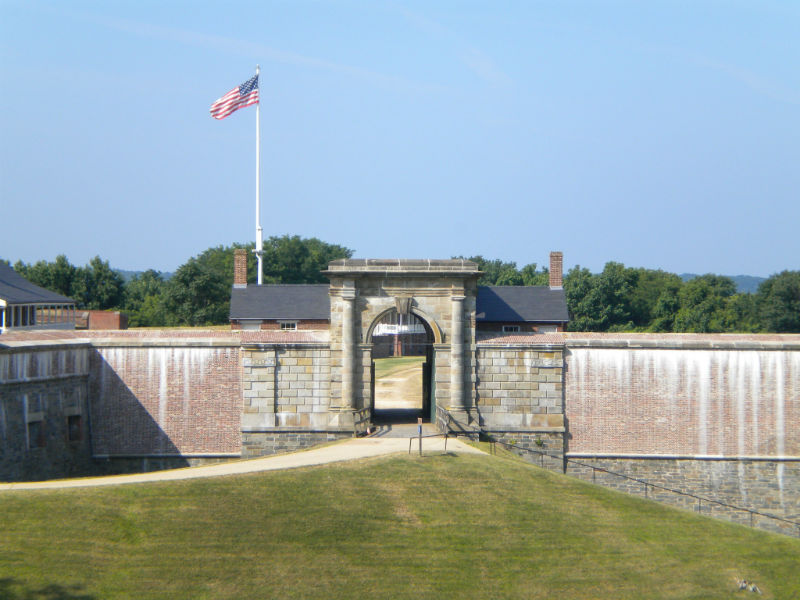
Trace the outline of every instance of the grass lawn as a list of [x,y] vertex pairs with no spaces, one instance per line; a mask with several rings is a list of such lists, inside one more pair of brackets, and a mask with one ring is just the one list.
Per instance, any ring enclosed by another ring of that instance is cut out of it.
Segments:
[[420,365],[425,362],[425,356],[413,356],[409,357],[403,357],[391,358],[375,359],[375,375],[376,379],[390,376],[395,373],[417,365]]
[[0,597],[19,600],[33,598],[433,598],[560,599],[719,598],[758,597],[735,589],[736,576],[757,581],[765,598],[797,598],[800,585],[800,540],[754,530],[684,512],[537,469],[514,458],[446,455],[419,458],[403,456],[287,471],[209,479],[91,489],[2,492],[0,502]]

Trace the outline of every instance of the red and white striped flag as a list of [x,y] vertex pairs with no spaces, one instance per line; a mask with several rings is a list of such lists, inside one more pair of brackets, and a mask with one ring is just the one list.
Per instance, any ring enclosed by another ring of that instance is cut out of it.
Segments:
[[259,103],[258,74],[244,83],[238,86],[213,103],[210,109],[211,116],[219,120],[223,119],[239,109]]

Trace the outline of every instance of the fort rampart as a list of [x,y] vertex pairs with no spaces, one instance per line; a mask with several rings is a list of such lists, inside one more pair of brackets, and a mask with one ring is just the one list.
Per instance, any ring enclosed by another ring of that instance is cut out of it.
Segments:
[[[598,483],[743,522],[750,522],[751,515],[669,493],[662,493],[631,480],[608,475],[601,468],[715,500],[800,521],[800,336],[567,334],[565,338],[566,355],[565,366],[566,472]],[[788,526],[764,519],[758,526],[784,531]]]
[[[601,468],[741,506],[800,521],[800,336],[564,334],[478,341],[465,348],[466,396],[474,404],[469,408],[483,428],[501,439],[563,456],[566,473],[635,493],[670,496],[604,473]],[[331,388],[336,379],[327,333],[295,333],[297,339],[281,338],[281,332],[237,332],[213,330],[122,331],[118,332],[44,332],[0,339],[0,480],[28,480],[131,469],[149,469],[289,450],[353,434],[336,421]],[[443,362],[435,373],[445,390],[449,379]],[[366,363],[356,367],[359,373],[370,371]],[[731,518],[747,521],[748,514],[735,514]],[[369,357],[369,347],[363,343],[360,352]]]

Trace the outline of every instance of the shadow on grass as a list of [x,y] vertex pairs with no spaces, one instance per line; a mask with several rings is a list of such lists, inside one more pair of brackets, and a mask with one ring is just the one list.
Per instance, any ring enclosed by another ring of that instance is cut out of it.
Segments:
[[30,589],[25,586],[23,582],[10,578],[2,578],[0,581],[0,598],[7,600],[95,600],[96,597],[82,592],[82,586],[76,585],[65,586],[57,584],[49,584],[37,589]]

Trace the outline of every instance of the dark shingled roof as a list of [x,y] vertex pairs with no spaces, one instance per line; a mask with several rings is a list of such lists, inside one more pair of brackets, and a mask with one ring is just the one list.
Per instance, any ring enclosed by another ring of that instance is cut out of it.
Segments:
[[[241,288],[232,288],[230,318],[235,320],[258,319],[284,319],[288,320],[305,319],[330,319],[329,284],[279,284],[275,285],[251,285]],[[488,322],[565,322],[569,320],[563,289],[533,286],[480,286],[477,295],[477,321]]]
[[477,296],[477,308],[476,321],[483,322],[565,322],[569,320],[564,290],[540,286],[479,286]]
[[0,261],[0,297],[9,304],[75,304],[74,300],[33,284],[20,275],[5,263]]
[[274,284],[272,285],[250,285],[246,287],[232,289],[230,311],[230,318],[235,320],[256,319],[284,319],[288,320],[307,319],[330,319],[330,300],[328,292],[329,284]]

